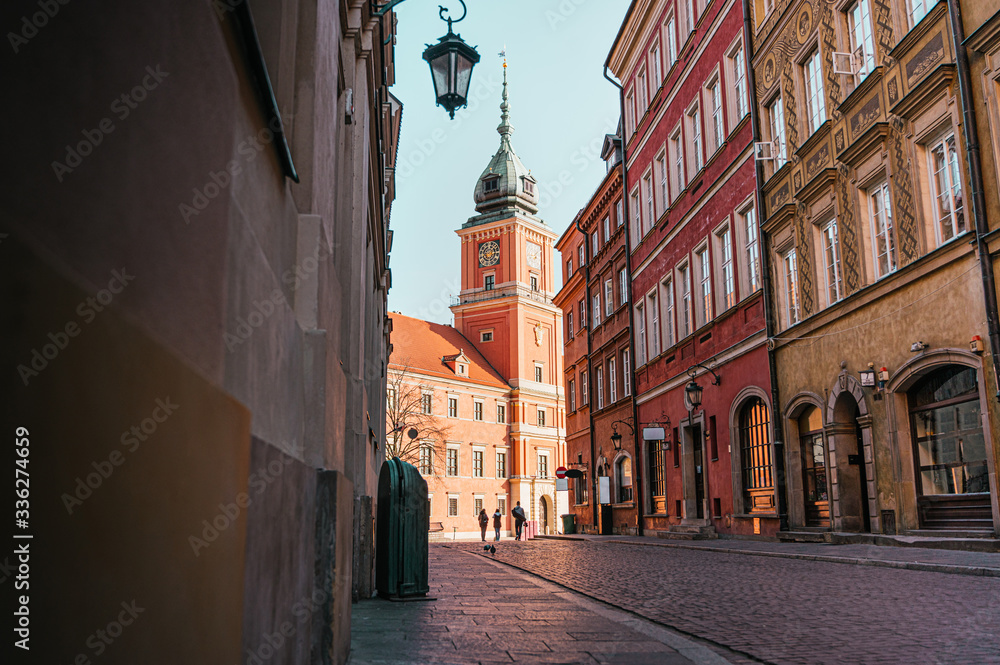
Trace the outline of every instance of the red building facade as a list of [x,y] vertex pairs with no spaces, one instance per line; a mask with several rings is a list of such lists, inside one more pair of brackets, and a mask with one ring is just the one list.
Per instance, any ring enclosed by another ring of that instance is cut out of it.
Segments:
[[[606,63],[622,84],[626,170],[626,211],[630,251],[635,350],[635,398],[637,403],[643,525],[647,532],[670,531],[711,538],[715,534],[774,535],[778,528],[778,507],[769,400],[770,389],[762,287],[760,236],[755,201],[755,171],[741,3],[733,0],[637,0],[632,3]],[[687,388],[696,382],[702,389],[700,405],[692,405]],[[647,440],[661,428],[664,437]]]

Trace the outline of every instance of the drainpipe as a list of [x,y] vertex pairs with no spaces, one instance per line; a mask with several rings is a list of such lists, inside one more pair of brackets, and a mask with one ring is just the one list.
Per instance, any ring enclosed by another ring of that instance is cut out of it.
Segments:
[[591,482],[592,486],[591,499],[594,529],[598,529],[598,511],[599,489],[597,472],[596,449],[594,439],[594,419],[593,408],[591,407],[593,395],[593,375],[591,364],[592,341],[591,336],[591,321],[589,283],[590,277],[589,266],[591,258],[588,235],[581,225],[580,220],[581,213],[578,213],[573,222],[577,229],[582,234],[586,261],[584,267],[585,292],[584,301],[587,315],[581,323],[587,329],[587,389],[588,401],[587,403],[590,433],[591,473]]
[[1000,331],[995,280],[991,259],[985,238],[989,231],[986,214],[978,131],[973,103],[971,76],[966,48],[963,44],[965,39],[960,6],[958,0],[947,0],[950,22],[956,49],[956,61],[963,118],[963,124],[971,189],[972,213],[976,228],[976,242],[979,260],[996,389],[995,398],[1000,402]]
[[[625,219],[626,271],[629,281],[629,292],[628,315],[629,321],[630,389],[632,406],[634,459],[636,474],[637,535],[644,536],[644,503],[643,456],[638,441],[639,424],[636,397],[636,384],[634,366],[636,361],[634,333],[634,310],[631,300],[631,246],[629,230],[627,221],[629,217],[627,187],[627,161],[625,153],[626,136],[621,136],[621,159],[623,215]],[[623,128],[622,134],[626,133],[624,126],[625,111],[623,86],[609,75],[606,63],[603,72],[605,78],[618,88],[620,101],[620,124]]]
[[[771,401],[773,444],[779,519],[779,530],[788,531],[788,519],[785,470],[784,442],[775,354],[771,341],[775,332],[776,323],[772,306],[772,294],[770,280],[770,255],[767,238],[761,231],[764,218],[764,206],[763,189],[764,177],[762,163],[755,158],[756,201],[758,241],[761,246],[762,285],[766,328],[769,375],[771,390]],[[742,0],[744,18],[743,35],[746,57],[747,77],[753,143],[760,141],[760,122],[756,94],[755,69],[750,65],[753,57],[753,34],[749,0]]]

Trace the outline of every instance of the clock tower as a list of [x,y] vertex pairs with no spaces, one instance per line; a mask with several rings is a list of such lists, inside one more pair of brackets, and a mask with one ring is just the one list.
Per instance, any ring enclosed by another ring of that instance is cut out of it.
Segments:
[[509,426],[510,469],[511,505],[519,500],[531,519],[549,523],[566,509],[566,492],[561,492],[560,506],[555,504],[555,468],[565,465],[565,397],[563,388],[562,311],[551,302],[556,290],[554,282],[554,245],[558,235],[538,217],[538,183],[512,149],[506,65],[505,61],[500,126],[500,146],[477,181],[474,193],[476,215],[468,219],[457,232],[461,239],[461,291],[452,308],[456,328],[476,344],[478,349],[514,389],[506,416]]

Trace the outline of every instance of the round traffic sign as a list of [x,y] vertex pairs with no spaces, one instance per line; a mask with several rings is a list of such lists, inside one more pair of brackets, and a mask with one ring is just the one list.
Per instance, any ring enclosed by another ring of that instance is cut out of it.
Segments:
[[562,479],[566,477],[566,473],[567,469],[565,467],[561,466],[557,468],[555,472],[558,479]]

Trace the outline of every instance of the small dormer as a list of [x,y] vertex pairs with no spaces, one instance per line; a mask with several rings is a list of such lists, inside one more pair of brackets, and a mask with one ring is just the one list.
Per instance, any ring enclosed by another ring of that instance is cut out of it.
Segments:
[[500,178],[498,174],[490,174],[483,178],[483,194],[496,194],[499,190],[499,182]]
[[470,361],[461,348],[458,354],[443,357],[442,362],[452,370],[455,375],[461,378],[468,378],[469,374],[469,367]]
[[536,196],[536,186],[537,182],[535,178],[531,176],[529,171],[529,175],[522,176],[522,190],[527,194],[531,196]]

